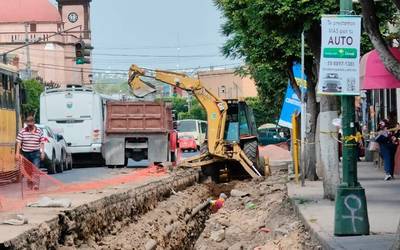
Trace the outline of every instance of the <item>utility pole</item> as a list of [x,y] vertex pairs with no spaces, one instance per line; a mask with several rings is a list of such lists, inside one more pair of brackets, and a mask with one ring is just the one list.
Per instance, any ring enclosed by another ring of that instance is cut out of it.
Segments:
[[[306,91],[301,87],[300,86],[301,92],[301,145],[301,151],[300,149],[301,155],[301,185],[305,187],[306,162],[307,156],[305,149],[306,134],[307,124],[307,110],[306,95]],[[305,75],[304,71],[305,57],[305,43],[304,30],[301,35],[301,80],[304,80],[304,75]]]
[[26,54],[26,69],[27,79],[32,79],[31,68],[30,52],[30,48],[29,43],[30,45],[28,29],[29,27],[29,23],[25,23],[25,36]]
[[[369,223],[367,211],[367,206],[365,192],[358,181],[357,174],[357,145],[356,141],[352,136],[356,135],[355,126],[355,96],[341,96],[342,114],[342,125],[343,135],[342,158],[343,177],[342,182],[337,189],[337,192],[335,206],[335,216],[334,235],[339,236],[364,235],[369,235]],[[340,0],[340,15],[351,15],[353,11],[353,5],[352,0]]]

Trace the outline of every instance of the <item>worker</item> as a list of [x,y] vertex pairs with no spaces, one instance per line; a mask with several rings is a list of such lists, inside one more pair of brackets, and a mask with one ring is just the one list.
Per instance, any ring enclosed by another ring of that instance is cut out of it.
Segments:
[[21,167],[24,167],[25,172],[29,175],[28,178],[28,187],[35,190],[39,189],[38,170],[33,167],[39,168],[41,163],[45,158],[44,145],[44,140],[43,131],[35,126],[35,121],[33,116],[28,116],[26,120],[26,127],[19,131],[16,141],[17,141],[16,156],[16,160],[19,161],[21,160],[21,153],[24,158],[34,165],[28,166],[22,162]]

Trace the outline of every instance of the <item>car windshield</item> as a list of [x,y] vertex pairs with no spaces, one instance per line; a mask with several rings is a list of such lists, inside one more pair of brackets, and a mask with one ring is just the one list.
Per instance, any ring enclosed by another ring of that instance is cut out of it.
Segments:
[[181,132],[195,132],[197,131],[196,126],[196,121],[179,121],[178,124],[178,131]]

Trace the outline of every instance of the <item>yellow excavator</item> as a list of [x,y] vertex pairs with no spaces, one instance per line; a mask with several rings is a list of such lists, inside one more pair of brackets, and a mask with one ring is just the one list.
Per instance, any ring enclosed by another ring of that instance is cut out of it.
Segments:
[[201,167],[206,174],[211,176],[216,182],[221,177],[230,178],[234,176],[243,176],[247,174],[253,178],[264,175],[264,164],[259,155],[257,131],[252,111],[243,100],[222,100],[207,89],[203,85],[199,79],[193,78],[181,73],[159,70],[140,69],[137,65],[131,65],[129,72],[129,84],[134,95],[138,98],[144,98],[152,93],[157,92],[157,87],[148,79],[152,79],[184,90],[195,96],[206,112],[208,125],[206,145],[202,146],[200,150],[200,155],[184,160],[180,165],[191,167]]

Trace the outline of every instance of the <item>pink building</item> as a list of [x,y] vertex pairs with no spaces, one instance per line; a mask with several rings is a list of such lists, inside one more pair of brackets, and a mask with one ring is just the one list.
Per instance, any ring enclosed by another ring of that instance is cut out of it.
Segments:
[[[58,6],[53,5],[47,0],[1,0],[0,17],[0,53],[4,52],[17,47],[23,45],[27,36],[30,41],[36,41],[42,39],[36,44],[29,46],[29,53],[26,48],[20,49],[11,53],[7,56],[8,63],[13,64],[23,73],[30,61],[32,74],[42,78],[47,82],[53,81],[62,85],[73,84],[89,83],[91,76],[91,64],[76,65],[75,60],[75,43],[82,39],[89,44],[91,40],[90,17],[90,4],[91,0],[57,0]],[[79,26],[63,34],[50,37],[54,33]]]
[[242,77],[236,74],[234,70],[230,69],[225,69],[221,70],[214,70],[198,72],[198,76],[203,85],[210,90],[214,94],[223,99],[234,99],[252,97],[256,97],[258,93],[257,92],[257,88],[254,80],[248,77]]

